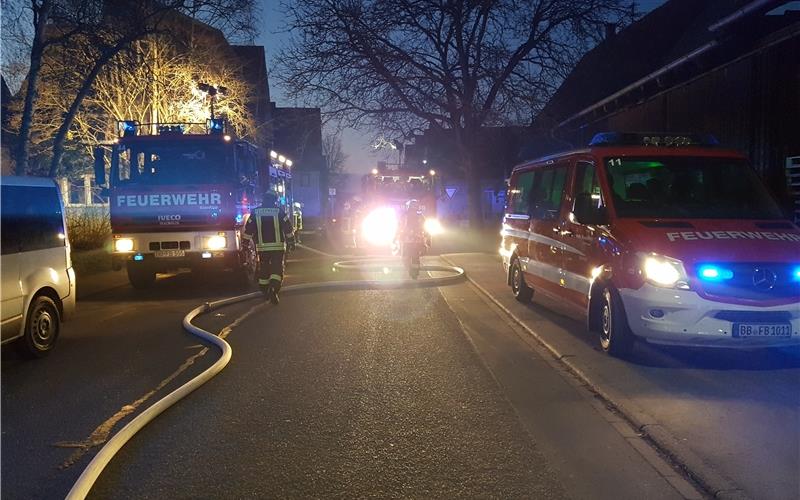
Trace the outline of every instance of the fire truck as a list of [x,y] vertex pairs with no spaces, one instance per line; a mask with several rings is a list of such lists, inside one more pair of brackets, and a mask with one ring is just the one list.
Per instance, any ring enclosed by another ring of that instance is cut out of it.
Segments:
[[242,236],[243,228],[251,211],[261,203],[261,194],[266,189],[273,189],[289,211],[292,204],[290,163],[264,160],[255,146],[228,133],[223,119],[210,119],[205,123],[143,124],[133,121],[122,121],[118,123],[119,136],[111,143],[95,148],[95,173],[97,185],[104,186],[109,199],[113,238],[112,259],[115,269],[126,267],[130,283],[136,288],[146,288],[154,283],[157,274],[181,269],[200,270],[232,270],[243,284],[254,281],[257,264],[255,249]]
[[374,169],[362,178],[362,194],[360,203],[351,209],[350,225],[355,247],[387,247],[393,242],[400,215],[407,201],[411,199],[419,200],[421,211],[426,215],[426,230],[433,235],[441,233],[441,227],[436,217],[438,193],[442,190],[436,170],[419,171],[404,169]]

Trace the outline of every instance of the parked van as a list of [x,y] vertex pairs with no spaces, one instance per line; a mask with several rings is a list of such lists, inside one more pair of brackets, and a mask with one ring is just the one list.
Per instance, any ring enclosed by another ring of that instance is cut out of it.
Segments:
[[25,177],[1,177],[0,182],[0,245],[1,249],[0,276],[2,280],[2,344],[16,340],[24,352],[35,357],[44,356],[52,350],[59,335],[62,321],[68,318],[75,310],[75,276],[72,266],[62,203],[58,188],[52,179]]
[[753,347],[800,344],[800,229],[787,220],[742,154],[719,148],[712,137],[607,133],[596,135],[588,148],[547,157],[515,167],[511,176],[500,251],[510,287],[518,300],[528,302],[536,290],[576,309],[586,320],[590,330],[599,332],[602,349],[614,355],[627,355],[638,338],[652,343],[691,346]]

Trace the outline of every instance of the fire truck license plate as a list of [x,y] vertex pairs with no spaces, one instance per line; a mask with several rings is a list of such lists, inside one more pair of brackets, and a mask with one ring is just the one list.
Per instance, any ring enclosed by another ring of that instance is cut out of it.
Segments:
[[161,250],[155,252],[155,258],[168,258],[185,257],[185,250]]
[[790,323],[768,324],[733,323],[732,336],[741,338],[746,337],[789,337],[793,334]]

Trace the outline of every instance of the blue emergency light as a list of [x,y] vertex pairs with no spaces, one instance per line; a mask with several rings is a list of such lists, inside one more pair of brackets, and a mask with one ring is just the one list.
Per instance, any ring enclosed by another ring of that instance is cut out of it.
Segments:
[[718,281],[733,279],[733,272],[732,270],[713,265],[703,265],[698,269],[698,274],[700,278],[710,281]]
[[793,281],[800,282],[800,266],[796,266],[792,271],[792,272],[791,276]]
[[224,131],[224,119],[220,118],[209,118],[207,121],[207,129],[210,134],[222,134]]
[[124,121],[118,121],[118,130],[122,137],[135,136],[137,132],[137,122],[128,120]]

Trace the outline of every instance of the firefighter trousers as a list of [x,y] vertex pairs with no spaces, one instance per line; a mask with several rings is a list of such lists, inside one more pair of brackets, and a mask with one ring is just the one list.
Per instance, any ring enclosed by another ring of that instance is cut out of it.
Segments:
[[263,288],[271,286],[276,293],[280,290],[283,278],[285,265],[285,251],[281,250],[269,251],[258,252],[259,260],[259,270],[258,277],[259,287]]

